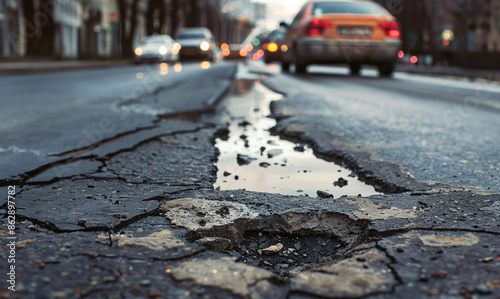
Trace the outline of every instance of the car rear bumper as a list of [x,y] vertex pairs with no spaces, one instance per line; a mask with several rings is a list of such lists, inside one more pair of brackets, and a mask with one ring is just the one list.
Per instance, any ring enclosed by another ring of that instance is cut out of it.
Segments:
[[274,52],[264,51],[265,54],[264,55],[266,61],[280,61],[281,59],[281,51],[277,50],[279,51]]
[[199,47],[193,48],[195,47],[188,47],[184,48],[185,47],[181,48],[180,55],[181,59],[196,58],[211,58],[212,56],[212,51],[210,50],[206,51],[202,51]]
[[167,59],[167,57],[166,55],[152,54],[144,54],[140,56],[137,56],[136,54],[135,59],[137,61],[162,61]]
[[345,41],[329,40],[314,38],[304,39],[297,42],[297,49],[301,59],[305,64],[319,63],[376,63],[395,62],[397,58],[397,54],[401,47],[401,40],[371,41]]

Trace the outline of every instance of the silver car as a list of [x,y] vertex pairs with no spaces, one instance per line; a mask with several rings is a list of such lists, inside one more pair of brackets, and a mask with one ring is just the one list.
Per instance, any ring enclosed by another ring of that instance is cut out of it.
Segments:
[[134,51],[135,55],[135,60],[137,63],[149,61],[166,61],[170,62],[179,60],[179,53],[182,46],[174,40],[168,35],[155,35],[145,37],[141,43],[136,47]]
[[208,28],[199,28],[186,28],[181,30],[178,34],[176,40],[181,44],[181,48],[180,55],[181,60],[190,59],[201,59],[214,60],[214,51],[216,50],[215,39],[211,32]]

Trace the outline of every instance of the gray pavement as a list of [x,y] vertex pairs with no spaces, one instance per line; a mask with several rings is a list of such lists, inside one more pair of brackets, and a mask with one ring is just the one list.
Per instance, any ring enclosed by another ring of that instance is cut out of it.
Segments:
[[0,61],[0,75],[24,74],[33,73],[40,73],[55,72],[88,69],[105,68],[123,65],[127,65],[133,63],[128,59],[112,59],[108,60],[32,60],[10,61]]
[[[213,186],[217,178],[215,139],[224,138],[231,123],[243,121],[217,104],[223,94],[235,75],[233,64],[217,63],[206,69],[197,64],[185,64],[175,72],[171,67],[151,89],[141,85],[149,70],[124,67],[95,71],[81,71],[51,78],[26,76],[0,78],[9,97],[24,101],[23,105],[4,102],[10,114],[30,114],[29,118],[2,122],[2,152],[2,165],[11,160],[20,167],[3,175],[1,192],[7,195],[8,178],[16,180],[15,279],[16,294],[24,298],[116,298],[383,298],[495,298],[500,296],[499,190],[495,180],[499,168],[498,150],[487,140],[497,140],[496,88],[490,88],[471,110],[467,97],[478,95],[474,86],[457,90],[453,82],[428,82],[421,78],[397,73],[394,79],[379,79],[369,72],[360,78],[337,74],[335,70],[319,68],[304,76],[282,74],[257,64],[238,73],[235,88],[224,101],[248,101],[244,94],[262,79],[265,85],[286,95],[283,100],[270,105],[278,124],[273,132],[298,143],[307,143],[325,159],[334,158],[384,194],[367,197],[347,196],[328,198],[283,195],[241,190],[217,191]],[[104,117],[112,119],[117,128],[88,144],[77,144],[82,130]],[[6,245],[0,248],[3,271],[7,271],[9,250]],[[9,235],[8,218],[2,218],[0,232],[4,241]],[[5,286],[10,284],[4,275],[0,295],[6,299],[13,295]],[[46,159],[34,165],[27,157]],[[264,69],[259,74],[248,74],[248,70]],[[154,69],[150,83],[162,69]],[[116,93],[128,95],[115,102]],[[25,95],[21,86],[31,86]],[[10,209],[5,202],[3,216]],[[243,110],[253,105],[240,105]]]
[[229,89],[235,67],[231,64],[216,64],[206,70],[201,68],[199,63],[169,65],[165,70],[156,65],[124,66],[103,70],[89,70],[62,73],[21,75],[0,78],[0,83],[3,93],[1,103],[4,116],[0,122],[0,143],[2,168],[0,177],[20,181],[26,180],[29,172],[38,172],[39,168],[49,164],[65,164],[83,156],[95,155],[96,151],[89,153],[88,151],[130,135],[140,138],[141,134],[145,134],[158,128],[158,120],[164,115],[180,112],[184,113],[210,110],[221,96]]
[[496,70],[467,69],[459,67],[451,66],[431,66],[421,65],[405,64],[401,64],[396,66],[396,71],[426,75],[435,76],[455,77],[460,78],[467,78],[471,80],[480,80],[489,81],[500,82],[500,71]]

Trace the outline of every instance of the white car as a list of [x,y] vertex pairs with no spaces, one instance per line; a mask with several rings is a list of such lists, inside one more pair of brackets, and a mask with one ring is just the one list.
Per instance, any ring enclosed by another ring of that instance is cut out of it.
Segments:
[[201,59],[214,60],[214,51],[216,50],[215,39],[211,32],[208,28],[186,28],[181,30],[178,34],[176,39],[181,45],[182,50],[180,52],[180,56],[181,60],[194,59]]
[[137,63],[149,61],[166,61],[170,62],[179,60],[179,53],[182,46],[178,43],[168,35],[155,35],[145,37],[141,43],[136,47],[134,51],[135,55],[135,62]]

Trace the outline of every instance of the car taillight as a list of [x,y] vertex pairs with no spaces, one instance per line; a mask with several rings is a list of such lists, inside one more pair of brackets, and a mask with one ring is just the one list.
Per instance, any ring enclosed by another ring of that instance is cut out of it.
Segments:
[[323,34],[324,29],[332,26],[332,24],[330,22],[313,19],[308,26],[306,30],[306,34],[312,36],[319,36]]
[[379,23],[379,27],[381,28],[385,31],[386,35],[390,37],[397,38],[401,36],[401,33],[398,22],[385,22],[383,23]]

